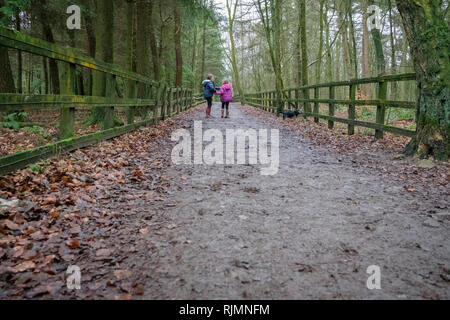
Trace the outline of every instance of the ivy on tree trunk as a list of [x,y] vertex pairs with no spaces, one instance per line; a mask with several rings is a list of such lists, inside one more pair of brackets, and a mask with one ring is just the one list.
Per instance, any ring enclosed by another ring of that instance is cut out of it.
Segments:
[[450,40],[449,27],[445,17],[445,12],[440,5],[442,1],[434,0],[397,0],[397,5],[402,18],[407,38],[409,41],[418,83],[418,112],[417,137],[410,142],[405,151],[408,154],[417,154],[421,157],[432,156],[439,160],[448,160],[450,156],[450,105],[449,101],[450,91]]

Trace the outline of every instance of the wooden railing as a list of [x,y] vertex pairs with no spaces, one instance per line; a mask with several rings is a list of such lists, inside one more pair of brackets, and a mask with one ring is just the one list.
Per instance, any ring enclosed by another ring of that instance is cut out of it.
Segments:
[[[0,46],[2,46],[59,61],[61,95],[0,94],[0,111],[9,113],[28,110],[55,109],[60,110],[59,131],[59,141],[55,143],[18,153],[5,156],[0,158],[0,176],[62,152],[66,152],[127,133],[141,126],[152,124],[199,104],[204,100],[200,97],[194,96],[192,90],[183,88],[169,88],[162,82],[156,82],[146,77],[136,73],[123,70],[118,66],[94,59],[80,52],[74,48],[60,46],[8,29],[0,28]],[[105,73],[108,79],[105,97],[93,96],[76,95],[76,67]],[[105,117],[102,131],[91,134],[75,137],[75,109],[92,109],[96,107],[105,107]],[[117,78],[122,78],[129,85],[133,87],[131,97],[125,98],[118,98],[116,92]],[[114,120],[115,108],[125,108],[127,113],[127,124],[122,126],[114,127]],[[134,121],[137,108],[143,108],[145,116],[138,122]],[[137,86],[142,88],[141,92],[146,92],[145,98],[137,99]]]
[[[245,95],[246,103],[253,106],[275,113],[279,111],[278,105],[283,111],[286,106],[290,109],[294,109],[301,110],[305,117],[314,117],[314,122],[319,122],[319,119],[323,119],[328,120],[328,126],[331,130],[336,122],[340,122],[348,125],[348,134],[353,135],[355,131],[355,126],[359,126],[368,128],[375,129],[375,137],[379,139],[383,138],[383,133],[387,132],[410,137],[414,137],[417,132],[402,128],[391,126],[385,124],[386,112],[386,108],[395,108],[416,109],[416,102],[408,101],[395,101],[387,100],[387,95],[388,83],[392,82],[417,80],[414,73],[403,74],[389,75],[371,78],[355,79],[353,80],[320,84],[284,90],[280,98],[276,91],[248,94]],[[356,90],[358,86],[366,84],[377,84],[377,99],[373,100],[356,100]],[[356,120],[356,106],[376,106],[376,122],[371,122]],[[336,105],[346,105],[348,108],[348,118],[340,118],[335,116],[335,109]],[[348,99],[335,99],[335,89],[338,87],[346,87],[348,91]],[[326,115],[319,113],[320,104],[328,104],[328,114]],[[320,98],[320,88],[328,88],[328,98]],[[314,98],[310,99],[310,90],[314,90]],[[310,107],[312,102],[313,108]]]

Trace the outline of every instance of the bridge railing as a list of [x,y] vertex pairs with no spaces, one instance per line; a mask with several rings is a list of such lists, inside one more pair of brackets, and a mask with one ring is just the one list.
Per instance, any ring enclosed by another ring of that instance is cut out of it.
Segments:
[[[410,101],[397,101],[387,100],[388,83],[395,82],[416,80],[416,75],[414,73],[387,75],[378,77],[357,79],[346,81],[319,84],[284,90],[279,98],[276,91],[246,94],[245,96],[247,104],[275,113],[279,112],[278,105],[283,108],[302,110],[302,114],[307,118],[313,116],[316,123],[321,119],[328,120],[328,126],[331,130],[336,122],[344,123],[348,125],[348,134],[353,135],[357,126],[375,129],[375,137],[379,139],[383,138],[385,132],[390,132],[396,134],[410,137],[414,137],[417,132],[402,128],[385,124],[387,108],[393,108],[416,109],[416,102]],[[370,100],[360,100],[356,99],[356,95],[357,87],[366,84],[377,84],[377,95],[376,99]],[[376,106],[376,122],[361,121],[356,119],[356,107],[360,106]],[[336,105],[346,105],[348,110],[348,118],[335,117]],[[335,99],[335,91],[337,87],[345,87],[348,91],[348,99]],[[320,103],[328,105],[328,114],[319,114]],[[328,98],[320,98],[320,88],[328,88]],[[314,90],[314,98],[310,99],[310,90]]]
[[[95,143],[101,140],[112,138],[131,131],[141,126],[152,124],[199,104],[203,101],[200,97],[194,96],[192,89],[167,87],[163,82],[156,82],[135,72],[126,71],[115,65],[98,60],[81,53],[78,49],[53,44],[15,31],[0,27],[0,46],[18,50],[57,61],[59,70],[60,90],[60,95],[41,95],[6,93],[0,94],[0,112],[9,113],[32,110],[46,110],[55,109],[60,111],[59,122],[59,141],[55,143],[18,153],[5,156],[0,158],[0,176],[21,168],[27,165],[60,153],[64,151],[69,151]],[[102,130],[96,133],[75,137],[75,110],[82,109],[92,109],[97,107],[104,107],[105,116],[103,122]],[[106,74],[106,96],[92,96],[80,95],[76,75],[77,68],[83,68]],[[114,127],[115,108],[126,109],[126,124]],[[127,98],[122,98],[123,94],[118,94],[117,83],[119,77],[131,88]],[[142,116],[136,123],[136,114],[138,110]],[[138,87],[141,96],[138,100]]]

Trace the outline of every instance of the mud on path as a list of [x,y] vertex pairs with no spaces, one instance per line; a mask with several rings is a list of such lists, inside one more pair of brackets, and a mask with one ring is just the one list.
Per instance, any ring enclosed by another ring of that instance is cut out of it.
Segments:
[[[80,265],[83,271],[83,289],[76,292],[69,292],[64,288],[42,296],[46,298],[70,298],[219,299],[414,299],[450,299],[450,275],[449,208],[448,189],[430,185],[425,193],[408,193],[404,188],[385,177],[326,149],[314,145],[303,137],[280,127],[280,169],[276,176],[261,176],[259,165],[177,166],[167,161],[157,174],[168,183],[164,203],[138,196],[131,201],[131,196],[154,191],[142,190],[130,185],[125,193],[114,199],[98,199],[93,206],[107,210],[112,207],[121,214],[113,230],[100,241],[103,247],[112,248],[111,260],[100,267],[95,263],[99,258],[87,253],[79,255],[72,264]],[[176,121],[175,128],[185,128],[193,132],[194,120],[203,120],[203,129],[246,129],[277,128],[274,123],[245,112],[243,107],[231,105],[231,119],[220,119],[219,106],[215,103],[211,119],[205,120],[202,108],[196,108],[189,116]],[[368,290],[366,268],[377,264],[381,269],[381,290]],[[174,142],[164,141],[164,153],[169,160]],[[435,198],[441,199],[436,213],[431,217],[424,212],[436,206]],[[143,167],[150,165],[147,159],[132,159]]]

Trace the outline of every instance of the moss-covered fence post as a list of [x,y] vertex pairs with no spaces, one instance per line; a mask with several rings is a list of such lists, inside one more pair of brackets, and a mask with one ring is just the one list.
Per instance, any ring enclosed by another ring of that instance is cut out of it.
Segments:
[[[314,113],[316,116],[314,118],[314,122],[317,123],[319,122],[319,119],[317,115],[319,114],[319,103],[320,102],[316,101],[314,103]],[[319,99],[319,90],[321,90],[317,87],[315,88],[314,89],[314,99]]]
[[[75,107],[70,107],[68,108],[62,108],[60,114],[59,137],[61,140],[73,137],[75,133],[74,131],[75,123]],[[65,63],[61,63],[62,70],[61,75],[62,80],[60,86],[61,94],[66,95],[74,95],[76,88],[76,66],[73,64]]]
[[[384,127],[385,121],[386,98],[387,96],[387,83],[385,80],[381,79],[380,78],[380,82],[378,84],[378,97],[379,103],[377,106],[376,119],[376,123]],[[375,134],[375,138],[378,139],[383,139],[384,135],[384,133],[382,129],[376,129]]]
[[[114,110],[114,106],[110,106],[105,108],[105,114],[103,122],[103,130],[105,130],[110,129],[114,127],[114,118],[115,114]],[[116,84],[116,77],[115,75],[107,74],[106,77],[106,92],[105,96],[108,97],[113,97],[117,94],[115,94]]]
[[[335,88],[334,86],[330,86],[329,89],[329,101],[330,99],[329,108],[329,115],[330,117],[334,117],[335,115],[335,105],[333,101],[335,98]],[[334,127],[334,121],[330,119],[329,121],[328,119],[328,127],[329,129],[333,129]]]
[[[136,99],[137,97],[136,85],[136,81],[130,80],[127,83],[127,97],[131,99]],[[127,110],[127,124],[133,124],[135,119],[135,107],[128,107]]]
[[[355,108],[356,92],[356,88],[357,88],[356,84],[350,84],[349,89],[349,100],[351,101],[348,107],[348,119],[352,121],[356,120],[355,119]],[[354,124],[349,122],[348,127],[348,135],[354,135]]]

